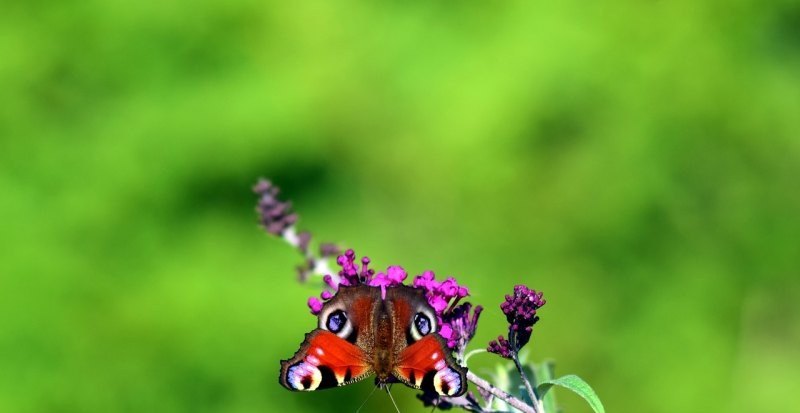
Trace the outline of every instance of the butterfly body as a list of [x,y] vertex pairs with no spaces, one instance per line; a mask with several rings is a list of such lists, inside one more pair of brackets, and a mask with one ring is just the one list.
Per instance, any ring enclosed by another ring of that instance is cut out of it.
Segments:
[[360,286],[340,287],[338,294],[325,303],[319,315],[319,327],[306,335],[306,339],[292,358],[281,362],[280,384],[291,390],[308,391],[346,385],[375,374],[379,386],[397,380],[411,387],[447,396],[462,395],[466,390],[466,369],[457,364],[445,342],[436,332],[437,324],[435,312],[425,299],[423,291],[402,285],[387,288],[383,292],[380,287]]

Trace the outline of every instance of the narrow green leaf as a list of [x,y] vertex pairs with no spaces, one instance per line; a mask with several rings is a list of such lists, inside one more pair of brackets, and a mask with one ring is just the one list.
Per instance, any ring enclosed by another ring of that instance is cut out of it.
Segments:
[[485,353],[488,351],[485,349],[475,349],[465,354],[463,362],[464,366],[467,366],[468,364],[469,359],[476,354]]
[[575,375],[568,375],[558,378],[542,382],[537,388],[537,393],[543,398],[552,386],[557,385],[568,389],[583,397],[596,413],[604,413],[604,408],[599,398],[590,386],[582,379]]

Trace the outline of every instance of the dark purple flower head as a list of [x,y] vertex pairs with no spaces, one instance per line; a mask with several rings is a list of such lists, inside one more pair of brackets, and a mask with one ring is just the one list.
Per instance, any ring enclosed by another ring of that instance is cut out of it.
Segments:
[[489,344],[487,348],[488,352],[497,354],[504,358],[511,359],[513,354],[509,341],[505,339],[501,334],[496,340],[492,340]]
[[275,235],[281,235],[297,221],[297,216],[291,209],[291,203],[287,201],[282,201],[277,197],[279,193],[279,188],[275,186],[269,181],[261,178],[252,188],[255,193],[259,196],[258,204],[256,209],[259,215],[259,221],[266,231]]
[[522,348],[529,340],[531,335],[532,327],[539,319],[536,313],[539,308],[545,305],[546,301],[542,297],[543,293],[532,290],[523,285],[515,285],[513,295],[506,295],[505,300],[501,305],[501,309],[505,315],[510,325],[510,332],[513,331],[516,335],[516,345],[517,349]]
[[509,358],[529,342],[531,335],[533,325],[540,319],[537,315],[537,310],[547,303],[542,297],[543,293],[530,289],[523,285],[516,285],[514,288],[514,295],[505,295],[505,301],[500,305],[501,309],[506,316],[509,326],[508,341],[501,337],[496,341],[490,342],[488,351],[498,354],[504,357]]

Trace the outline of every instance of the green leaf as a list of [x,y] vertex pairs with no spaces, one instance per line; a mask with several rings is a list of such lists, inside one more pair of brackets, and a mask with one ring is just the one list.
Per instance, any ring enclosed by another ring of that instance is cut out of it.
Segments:
[[[555,378],[554,374],[555,362],[551,360],[546,360],[536,367],[538,379],[542,383],[550,382]],[[545,390],[546,394],[542,394],[537,386],[537,389],[538,396],[543,403],[545,412],[550,413],[559,413],[555,397],[555,392],[548,392]]]
[[557,385],[568,389],[583,397],[596,413],[604,413],[604,407],[596,394],[590,386],[582,379],[575,375],[567,375],[559,378],[546,381],[543,381],[537,388],[537,392],[540,397],[544,397],[548,391],[552,386]]
[[523,348],[525,349],[520,350],[518,356],[518,358],[521,364],[524,365],[528,363],[528,360],[529,352],[527,348]]
[[[510,393],[511,378],[508,367],[504,366],[504,364],[497,364],[495,367],[495,372],[490,374],[494,381],[495,386],[505,391]],[[490,406],[493,410],[506,411],[511,410],[511,407],[499,398],[494,397]]]

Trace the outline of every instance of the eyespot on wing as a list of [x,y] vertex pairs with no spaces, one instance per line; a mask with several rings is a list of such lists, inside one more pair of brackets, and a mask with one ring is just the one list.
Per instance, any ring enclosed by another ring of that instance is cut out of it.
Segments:
[[398,357],[398,361],[393,371],[393,375],[402,382],[411,387],[421,389],[427,392],[434,392],[442,396],[456,397],[465,393],[467,389],[466,375],[467,369],[457,364],[445,342],[441,337],[434,333],[426,336],[403,350]]

